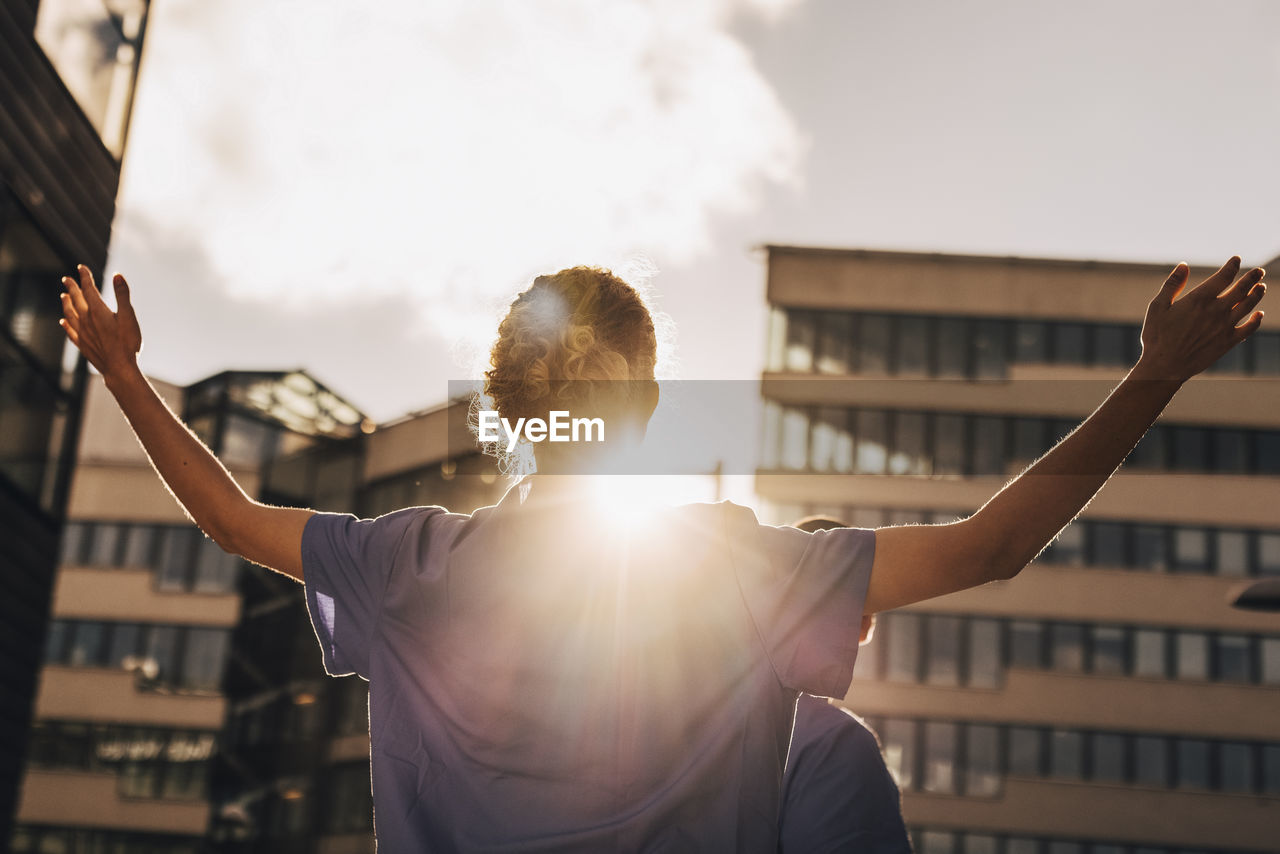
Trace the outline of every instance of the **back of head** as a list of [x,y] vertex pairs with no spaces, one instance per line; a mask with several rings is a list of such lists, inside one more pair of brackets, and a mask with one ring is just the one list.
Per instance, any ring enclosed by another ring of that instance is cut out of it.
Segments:
[[847,523],[830,517],[817,515],[805,517],[791,523],[791,526],[810,533],[814,533],[818,531],[836,528],[848,527]]
[[536,278],[531,287],[517,296],[499,327],[499,337],[491,352],[491,369],[485,372],[484,391],[504,419],[545,418],[552,409],[609,411],[626,404],[636,393],[636,385],[653,383],[657,348],[654,321],[635,288],[603,268],[580,266]]

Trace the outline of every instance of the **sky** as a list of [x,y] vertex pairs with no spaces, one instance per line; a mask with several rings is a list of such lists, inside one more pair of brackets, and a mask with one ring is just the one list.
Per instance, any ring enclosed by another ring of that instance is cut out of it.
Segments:
[[1214,2],[865,2],[854,0],[549,0],[545,2],[286,0],[153,0],[108,265],[129,277],[144,333],[143,370],[181,385],[226,369],[305,369],[380,423],[445,401],[448,381],[478,377],[504,307],[537,274],[580,263],[608,265],[642,285],[668,322],[662,376],[690,379],[751,379],[763,368],[765,321],[763,243],[1210,264],[1239,253],[1249,265],[1280,257],[1280,4],[1266,0]]

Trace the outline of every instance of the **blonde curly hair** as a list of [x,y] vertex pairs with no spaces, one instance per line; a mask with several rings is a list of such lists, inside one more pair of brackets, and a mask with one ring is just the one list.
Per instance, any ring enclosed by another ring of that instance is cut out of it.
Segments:
[[547,417],[551,409],[602,409],[622,404],[634,394],[635,381],[653,381],[658,346],[653,318],[636,290],[611,272],[599,267],[578,266],[536,278],[531,286],[517,296],[499,327],[499,336],[490,353],[491,369],[485,372],[484,392],[504,419]]

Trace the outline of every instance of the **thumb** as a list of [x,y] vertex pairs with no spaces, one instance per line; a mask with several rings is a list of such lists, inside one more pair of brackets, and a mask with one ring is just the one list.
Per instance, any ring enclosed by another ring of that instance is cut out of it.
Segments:
[[113,282],[114,290],[117,302],[117,311],[124,312],[133,313],[130,298],[130,294],[128,285],[123,275],[116,273],[113,278]]

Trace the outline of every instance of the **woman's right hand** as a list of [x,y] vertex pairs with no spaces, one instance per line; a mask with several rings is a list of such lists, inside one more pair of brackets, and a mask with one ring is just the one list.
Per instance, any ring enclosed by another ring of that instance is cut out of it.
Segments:
[[140,326],[130,301],[128,285],[123,276],[115,274],[113,282],[119,310],[112,312],[96,289],[92,272],[82,263],[78,268],[79,282],[68,275],[61,280],[67,291],[61,295],[63,314],[60,324],[71,341],[107,381],[137,370],[137,357],[142,345]]

